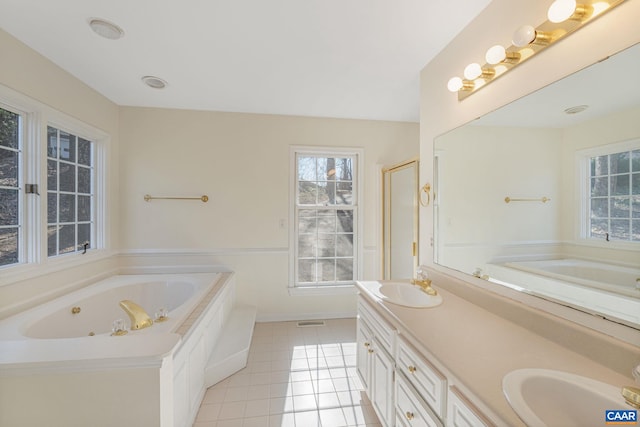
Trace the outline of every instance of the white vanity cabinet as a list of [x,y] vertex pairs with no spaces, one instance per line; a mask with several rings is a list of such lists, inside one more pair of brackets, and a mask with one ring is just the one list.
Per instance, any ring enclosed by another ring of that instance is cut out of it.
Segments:
[[358,304],[357,349],[357,368],[373,406],[382,424],[387,427],[395,426],[394,401],[394,360],[392,356],[395,346],[395,330],[371,308],[364,303],[361,299]]
[[494,427],[494,424],[489,421],[464,395],[461,391],[454,386],[451,386],[448,393],[447,422],[447,427]]

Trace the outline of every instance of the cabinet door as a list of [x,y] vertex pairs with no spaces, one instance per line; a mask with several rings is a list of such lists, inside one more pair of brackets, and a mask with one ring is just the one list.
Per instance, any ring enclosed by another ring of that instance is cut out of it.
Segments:
[[383,425],[388,426],[393,426],[395,417],[394,402],[394,364],[392,359],[380,345],[374,340],[371,356],[371,382],[370,386],[372,403]]
[[370,362],[371,358],[370,356],[372,349],[372,333],[365,320],[360,316],[357,322],[357,371],[364,386],[365,390],[369,396],[371,395],[369,386],[370,382]]
[[448,398],[448,416],[447,427],[494,427],[494,424],[489,421],[456,387],[452,386],[449,391]]

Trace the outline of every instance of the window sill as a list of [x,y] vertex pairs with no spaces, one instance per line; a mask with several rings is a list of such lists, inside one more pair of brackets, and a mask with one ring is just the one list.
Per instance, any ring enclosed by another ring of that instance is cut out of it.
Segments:
[[298,287],[289,287],[288,290],[290,296],[314,296],[318,295],[322,296],[341,295],[354,295],[358,292],[354,284],[349,285],[329,286],[320,286]]

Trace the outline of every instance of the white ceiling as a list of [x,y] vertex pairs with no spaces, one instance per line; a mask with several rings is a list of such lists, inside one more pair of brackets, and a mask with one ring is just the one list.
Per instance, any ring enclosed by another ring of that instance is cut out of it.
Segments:
[[[450,40],[488,4],[489,0],[129,0],[0,0],[0,27],[119,105],[382,120],[419,121],[419,72]],[[100,38],[89,29],[88,19],[93,17],[109,20],[124,28],[125,38],[115,41]],[[143,85],[139,79],[146,75],[158,76],[170,84],[165,90],[154,90]]]

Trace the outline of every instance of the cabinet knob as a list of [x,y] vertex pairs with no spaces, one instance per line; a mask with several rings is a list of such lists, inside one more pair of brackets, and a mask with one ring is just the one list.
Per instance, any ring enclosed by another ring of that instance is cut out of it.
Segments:
[[369,347],[371,344],[368,342],[364,342],[364,347]]
[[412,365],[408,366],[408,370],[411,374],[412,373],[416,372],[417,368],[414,366],[410,366]]
[[368,349],[369,354],[370,353],[374,353],[374,350],[372,349]]
[[408,420],[412,420],[414,418],[414,414],[411,412],[407,411],[405,415]]

